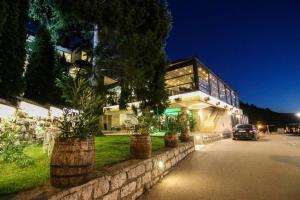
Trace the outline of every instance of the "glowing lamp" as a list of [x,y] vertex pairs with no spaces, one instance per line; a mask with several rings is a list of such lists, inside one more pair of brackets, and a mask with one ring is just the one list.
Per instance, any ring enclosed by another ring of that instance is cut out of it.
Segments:
[[16,112],[16,108],[2,104],[0,104],[0,118],[5,119],[9,119],[14,117]]
[[297,115],[296,116],[300,118],[300,112],[299,112],[295,114]]
[[200,136],[196,135],[198,136],[195,136],[196,140],[200,140]]
[[165,168],[164,167],[164,165],[163,161],[159,161],[158,163],[158,167],[161,169]]
[[202,110],[199,110],[198,112],[198,116],[201,117],[202,117],[203,113]]
[[257,128],[260,129],[264,126],[261,125],[258,125]]
[[19,108],[23,111],[27,113],[31,117],[36,117],[47,118],[49,113],[48,109],[32,104],[22,101],[21,101],[19,105]]

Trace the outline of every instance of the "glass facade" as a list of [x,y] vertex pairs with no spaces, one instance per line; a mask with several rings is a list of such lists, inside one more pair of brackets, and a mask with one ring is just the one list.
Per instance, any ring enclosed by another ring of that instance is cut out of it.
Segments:
[[211,96],[218,98],[219,98],[219,92],[218,81],[216,77],[217,76],[215,76],[212,74],[209,75],[210,79],[210,84],[211,92]]
[[226,102],[231,105],[232,105],[232,102],[231,99],[232,101],[231,97],[231,93],[230,89],[226,88],[226,97],[227,101]]
[[166,72],[165,78],[166,88],[169,94],[169,95],[173,95],[187,92],[194,91],[195,86],[194,81],[195,83],[194,78],[193,67],[191,64],[190,66],[186,66],[181,68]]
[[232,102],[232,106],[236,107],[236,96],[234,91],[231,91]]
[[226,102],[226,97],[225,88],[224,84],[220,81],[219,80],[219,84],[220,96],[220,100],[224,102]]
[[[238,95],[235,91],[231,89],[220,79],[213,73],[202,64],[199,62],[191,64],[184,65],[184,62],[180,61],[181,62],[171,64],[170,67],[174,69],[171,70],[169,69],[165,76],[165,81],[167,90],[170,95],[174,95],[194,91],[199,90],[216,98],[235,107],[239,107],[239,99]],[[194,68],[196,73],[194,75]]]
[[210,94],[209,85],[209,74],[207,70],[202,67],[198,67],[197,70],[198,68],[198,77],[199,81],[198,86],[199,86],[199,90],[207,94]]

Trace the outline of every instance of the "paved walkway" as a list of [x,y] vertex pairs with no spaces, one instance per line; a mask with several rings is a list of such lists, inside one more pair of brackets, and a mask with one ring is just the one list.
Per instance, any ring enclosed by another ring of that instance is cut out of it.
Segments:
[[224,140],[207,145],[199,151],[195,152],[177,166],[163,181],[152,188],[149,193],[145,194],[141,199],[158,200],[254,200],[300,200],[300,137],[279,135],[267,135],[259,141],[234,141],[230,139]]

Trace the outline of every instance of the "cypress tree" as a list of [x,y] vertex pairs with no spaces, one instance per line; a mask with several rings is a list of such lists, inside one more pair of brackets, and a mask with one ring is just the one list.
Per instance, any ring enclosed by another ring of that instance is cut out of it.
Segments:
[[1,0],[0,3],[0,46],[1,44],[1,38],[4,24],[5,24],[7,16],[7,6],[5,1],[3,0]]
[[53,72],[53,76],[55,80],[54,80],[51,93],[51,98],[48,100],[51,101],[51,104],[58,105],[64,105],[64,101],[62,97],[62,93],[61,88],[59,88],[56,84],[56,80],[58,79],[62,79],[63,76],[67,74],[68,74],[69,65],[66,61],[65,56],[56,55],[54,71]]
[[51,102],[53,86],[54,84],[55,51],[53,46],[51,42],[51,37],[49,32],[44,26],[40,26],[37,33],[34,42],[33,40],[32,48],[31,52],[29,56],[29,61],[26,72],[25,76],[26,80],[27,88],[25,92],[25,97],[35,100],[42,103],[47,103]]
[[28,17],[28,0],[17,0],[13,1],[6,1],[6,11],[7,15],[5,23],[3,24],[2,31],[0,51],[0,96],[14,96],[19,95],[23,92],[24,88],[24,81],[23,76],[25,56],[26,28]]

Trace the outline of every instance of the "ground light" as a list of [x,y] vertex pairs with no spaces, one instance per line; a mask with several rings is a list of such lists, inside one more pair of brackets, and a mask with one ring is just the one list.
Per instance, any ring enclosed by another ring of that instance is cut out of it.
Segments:
[[160,161],[159,160],[158,165],[160,169],[164,169],[164,165],[163,161]]

